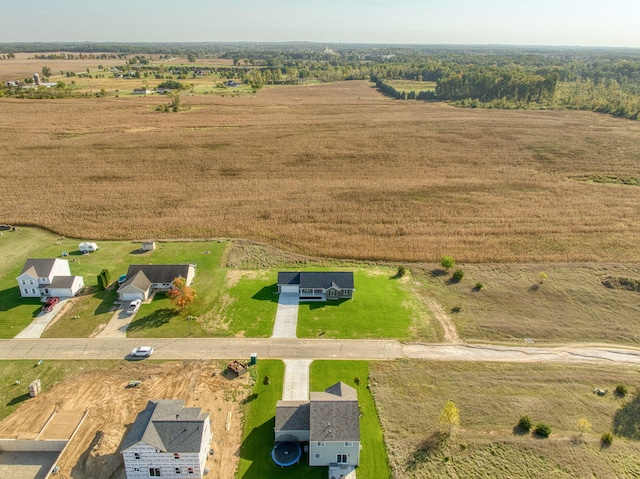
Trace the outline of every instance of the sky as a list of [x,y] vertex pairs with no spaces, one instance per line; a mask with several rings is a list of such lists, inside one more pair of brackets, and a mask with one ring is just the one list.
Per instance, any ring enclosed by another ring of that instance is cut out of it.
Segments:
[[304,41],[324,43],[462,44],[547,45],[625,47],[640,48],[640,0],[401,0],[149,0],[0,0],[0,42],[271,42]]

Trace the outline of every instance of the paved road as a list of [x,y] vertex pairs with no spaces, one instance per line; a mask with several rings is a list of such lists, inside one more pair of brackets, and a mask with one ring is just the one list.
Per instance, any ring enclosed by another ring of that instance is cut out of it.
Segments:
[[83,338],[79,339],[20,339],[0,340],[0,359],[122,359],[136,346],[151,344],[156,350],[155,359],[248,359],[252,353],[257,353],[258,358],[291,359],[311,359],[388,360],[407,358],[440,361],[552,362],[583,363],[587,362],[640,364],[640,349],[626,348],[604,345],[569,345],[554,347],[527,346],[515,347],[484,345],[404,344],[394,340],[283,339],[265,338],[152,339]]

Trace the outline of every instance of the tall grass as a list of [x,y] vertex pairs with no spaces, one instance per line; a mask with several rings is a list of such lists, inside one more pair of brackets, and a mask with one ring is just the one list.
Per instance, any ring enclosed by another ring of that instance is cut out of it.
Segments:
[[191,110],[169,115],[152,111],[158,99],[137,97],[43,101],[0,99],[0,145],[3,161],[0,186],[5,193],[0,204],[1,221],[39,225],[69,236],[105,239],[240,237],[264,241],[295,252],[332,257],[388,260],[435,261],[446,252],[460,261],[639,261],[640,187],[575,181],[576,176],[613,174],[622,177],[637,177],[640,124],[587,112],[467,110],[420,102],[397,102],[381,97],[367,82],[344,82],[319,86],[264,89],[254,98],[189,97]]

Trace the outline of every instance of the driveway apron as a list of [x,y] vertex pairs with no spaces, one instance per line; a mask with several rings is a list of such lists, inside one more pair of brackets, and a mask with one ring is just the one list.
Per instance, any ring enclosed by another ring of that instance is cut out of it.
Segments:
[[272,338],[296,338],[299,298],[297,294],[284,294],[280,293],[278,301],[278,305]]

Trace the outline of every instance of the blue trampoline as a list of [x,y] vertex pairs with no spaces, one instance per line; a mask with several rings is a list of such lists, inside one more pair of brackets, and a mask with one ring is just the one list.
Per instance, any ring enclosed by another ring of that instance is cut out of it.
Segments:
[[300,445],[298,442],[289,441],[277,442],[271,452],[272,459],[276,464],[282,467],[290,466],[296,464],[300,459],[302,452]]

